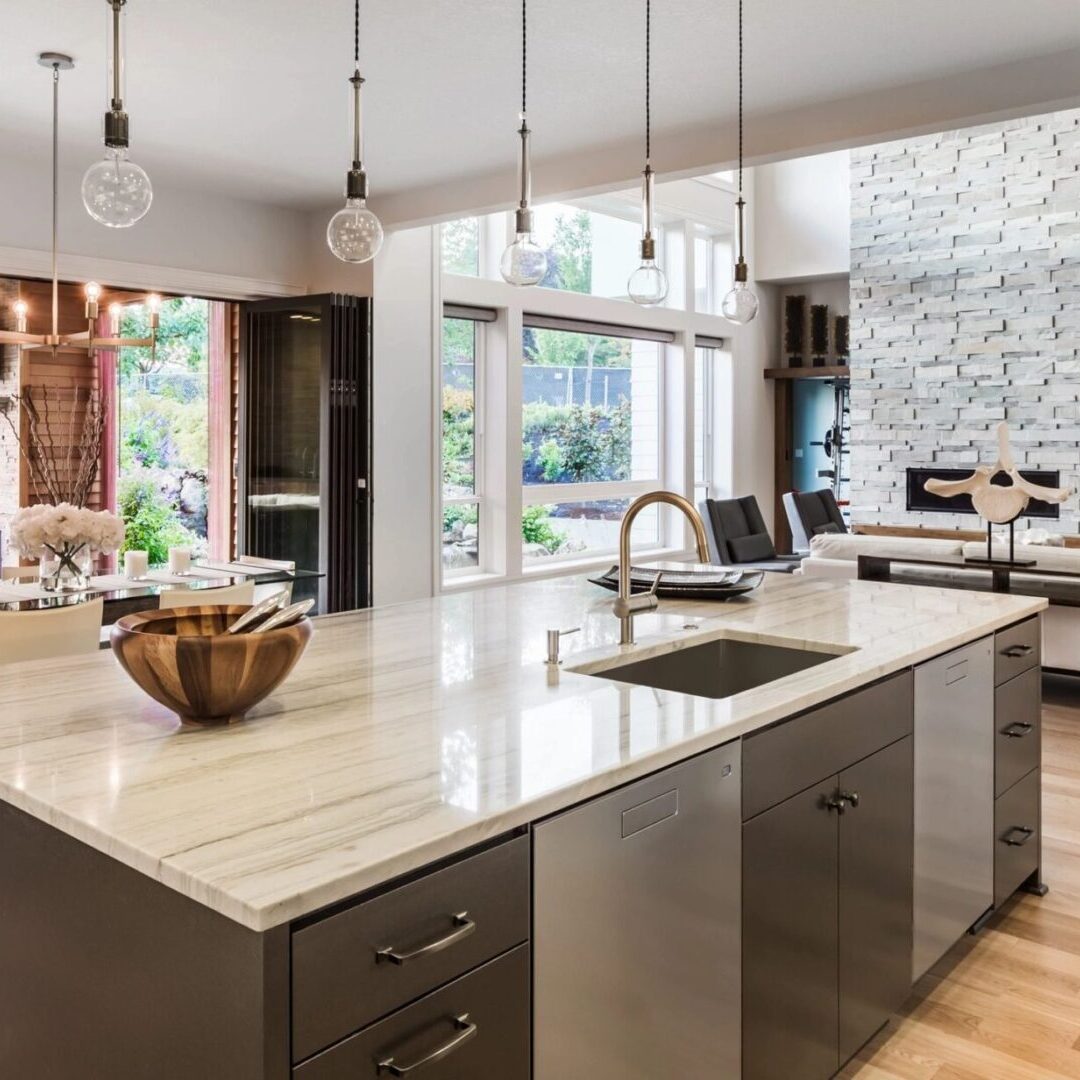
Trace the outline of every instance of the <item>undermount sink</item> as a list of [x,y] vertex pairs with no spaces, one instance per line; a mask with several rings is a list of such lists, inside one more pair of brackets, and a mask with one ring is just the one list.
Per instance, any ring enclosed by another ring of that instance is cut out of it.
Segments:
[[729,697],[832,660],[850,650],[824,651],[723,638],[681,648],[650,658],[607,666],[603,670],[593,669],[582,673],[629,683],[716,699]]

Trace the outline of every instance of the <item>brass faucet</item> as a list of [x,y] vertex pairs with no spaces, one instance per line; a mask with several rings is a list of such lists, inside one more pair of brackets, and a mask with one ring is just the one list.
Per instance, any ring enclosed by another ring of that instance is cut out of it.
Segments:
[[618,596],[614,604],[614,612],[620,621],[620,645],[630,645],[634,643],[633,618],[636,613],[655,609],[658,605],[656,592],[661,576],[659,572],[649,592],[635,596],[631,596],[631,575],[630,532],[635,519],[643,508],[658,503],[672,506],[682,511],[693,527],[700,561],[706,564],[710,562],[708,543],[704,525],[698,511],[687,498],[664,489],[638,496],[628,508],[622,520],[620,531],[619,558],[619,583]]

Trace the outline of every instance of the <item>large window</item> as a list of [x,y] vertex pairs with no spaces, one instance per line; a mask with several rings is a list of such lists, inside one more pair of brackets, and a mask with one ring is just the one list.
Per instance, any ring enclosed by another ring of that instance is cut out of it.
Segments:
[[660,476],[660,362],[663,345],[653,340],[526,325],[523,336],[522,413],[523,555],[526,563],[554,557],[576,557],[616,550],[619,522],[630,497],[656,484]]
[[[625,288],[639,256],[640,226],[639,192],[629,191],[534,207],[534,237],[546,253],[546,274],[537,288],[517,289],[500,280],[498,258],[512,236],[513,214],[497,212],[439,225],[443,315],[437,396],[441,419],[441,483],[437,513],[443,581],[454,588],[479,575],[493,578],[569,572],[578,563],[601,565],[617,554],[621,522],[632,499],[662,487],[699,499],[727,491],[732,376],[726,322],[715,313],[729,285],[734,198],[729,184],[711,178],[701,191],[672,183],[667,204],[658,189],[659,250],[669,278],[670,294],[662,308],[644,309],[628,301]],[[652,506],[635,520],[634,557],[690,552],[691,534],[682,517]]]
[[478,383],[481,325],[472,319],[445,317],[442,323],[442,396],[441,419],[442,457],[442,560],[444,575],[474,572],[480,567],[480,519],[481,505],[478,478]]
[[[186,546],[203,555],[207,547],[209,455],[209,386],[208,301],[188,297],[166,300],[161,307],[157,349],[125,347],[119,351],[117,408],[119,455],[118,511],[126,523],[125,549],[148,550],[151,564],[165,563],[169,546]],[[124,306],[120,332],[127,337],[149,336],[149,312],[143,303]]]

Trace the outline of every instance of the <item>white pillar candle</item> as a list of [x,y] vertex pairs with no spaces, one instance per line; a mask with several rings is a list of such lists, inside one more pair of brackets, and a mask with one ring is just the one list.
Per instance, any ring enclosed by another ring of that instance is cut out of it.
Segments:
[[148,551],[130,550],[125,553],[124,560],[125,577],[135,580],[140,580],[146,577],[148,570]]
[[168,550],[168,569],[171,574],[182,575],[187,574],[191,565],[191,552],[189,548],[171,547]]

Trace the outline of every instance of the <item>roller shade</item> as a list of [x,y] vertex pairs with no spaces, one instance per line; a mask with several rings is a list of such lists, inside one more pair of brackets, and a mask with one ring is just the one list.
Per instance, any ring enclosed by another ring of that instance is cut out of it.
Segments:
[[583,320],[576,320],[530,313],[525,313],[523,317],[523,325],[527,328],[552,330],[593,335],[670,343],[676,341],[674,332]]

